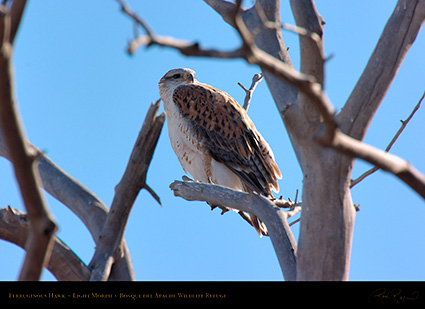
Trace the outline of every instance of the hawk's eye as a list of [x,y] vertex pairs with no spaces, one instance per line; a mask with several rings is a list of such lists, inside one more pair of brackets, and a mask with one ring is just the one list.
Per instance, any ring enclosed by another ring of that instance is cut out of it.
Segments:
[[175,74],[171,77],[174,79],[177,79],[181,77],[181,75],[179,74]]

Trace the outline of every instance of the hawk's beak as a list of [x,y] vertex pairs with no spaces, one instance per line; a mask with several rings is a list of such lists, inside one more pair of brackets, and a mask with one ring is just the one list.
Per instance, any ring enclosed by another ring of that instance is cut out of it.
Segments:
[[186,75],[186,80],[187,80],[192,83],[194,82],[194,78],[192,74],[188,73]]

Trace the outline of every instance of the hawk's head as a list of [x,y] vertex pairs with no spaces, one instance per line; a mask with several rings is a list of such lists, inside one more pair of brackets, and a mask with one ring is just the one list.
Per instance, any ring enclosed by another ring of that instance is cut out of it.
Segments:
[[195,74],[193,70],[185,68],[176,68],[178,69],[173,69],[167,72],[161,79],[158,84],[159,85],[160,93],[164,93],[168,92],[178,86],[191,83],[196,83]]

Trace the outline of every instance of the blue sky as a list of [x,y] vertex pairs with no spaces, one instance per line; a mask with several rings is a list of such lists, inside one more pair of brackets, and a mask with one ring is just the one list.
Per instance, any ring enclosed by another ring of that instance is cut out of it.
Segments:
[[[94,0],[59,1],[29,1],[17,40],[14,58],[19,107],[29,139],[56,163],[93,192],[107,205],[111,204],[115,186],[120,180],[149,104],[159,98],[157,83],[165,72],[174,67],[188,67],[197,71],[197,78],[229,93],[239,102],[243,101],[244,93],[237,83],[249,86],[252,75],[259,72],[258,68],[239,60],[219,60],[185,57],[170,49],[154,47],[140,50],[133,56],[128,56],[125,51],[128,40],[132,38],[133,28],[129,19],[121,13],[115,1]],[[138,280],[282,280],[282,275],[269,238],[260,238],[238,215],[231,213],[221,216],[219,210],[211,211],[205,203],[189,202],[173,196],[169,184],[184,174],[170,146],[166,125],[161,135],[148,175],[148,183],[162,199],[163,207],[159,206],[147,192],[142,191],[134,206],[125,235]],[[353,200],[361,207],[356,219],[350,276],[350,280],[424,280],[425,204],[415,193],[393,176],[383,172],[377,172],[352,189]],[[318,1],[318,9],[325,20],[325,52],[333,57],[326,64],[326,92],[336,108],[340,109],[348,97],[363,69],[387,20],[395,6],[396,1]],[[165,1],[129,1],[130,6],[146,19],[158,34],[201,42],[203,46],[230,49],[237,47],[239,40],[234,30],[202,1]],[[425,36],[420,33],[374,120],[366,137],[366,142],[384,149],[400,126],[400,120],[407,117],[425,90],[424,60]],[[283,197],[294,197],[296,190],[302,188],[302,175],[281,120],[266,85],[263,81],[254,94],[249,113],[258,129],[271,146],[284,176],[279,183]],[[94,252],[94,242],[82,223],[63,205],[46,194],[49,206],[59,225],[58,236],[88,264]],[[425,142],[422,134],[425,130],[425,111],[423,106],[418,112],[391,151],[407,160],[425,173]],[[10,206],[24,210],[9,162],[0,158],[0,207]],[[5,241],[0,241],[0,280],[13,280],[17,278],[24,255],[23,250]],[[296,34],[284,32],[284,39],[295,66],[299,67],[299,48]],[[281,13],[283,22],[294,23],[287,1],[282,1]],[[371,167],[367,164],[357,161],[353,178]],[[44,271],[42,280],[55,280],[48,271]],[[293,225],[293,233],[298,238],[299,225]],[[244,1],[248,7],[253,1]]]

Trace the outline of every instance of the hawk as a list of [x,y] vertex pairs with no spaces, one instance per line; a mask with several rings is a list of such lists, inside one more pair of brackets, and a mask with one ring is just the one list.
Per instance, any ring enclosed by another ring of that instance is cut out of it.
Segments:
[[[179,161],[185,172],[191,174],[195,180],[205,183],[211,183],[246,192],[254,191],[267,197],[272,197],[271,190],[278,192],[279,188],[277,180],[281,178],[281,173],[275,161],[271,148],[257,130],[244,108],[240,105],[228,94],[207,84],[201,83],[196,80],[194,71],[186,68],[177,68],[166,73],[159,82],[160,97],[163,101],[166,114],[170,141],[173,149]],[[255,215],[250,214],[251,222],[258,233],[262,236],[262,230]],[[245,217],[249,223],[249,218]]]

